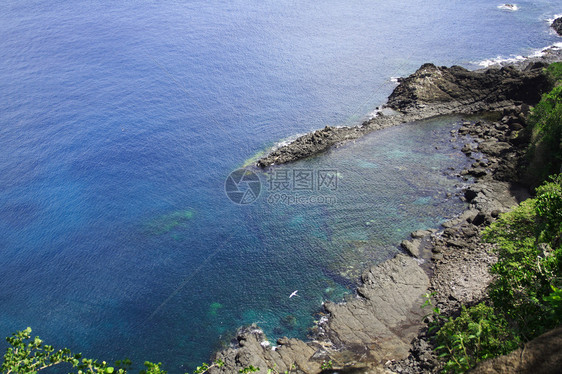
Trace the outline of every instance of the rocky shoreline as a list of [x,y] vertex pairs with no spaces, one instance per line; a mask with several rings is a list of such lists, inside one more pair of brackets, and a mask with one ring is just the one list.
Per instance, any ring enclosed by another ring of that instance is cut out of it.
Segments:
[[499,111],[521,103],[535,104],[540,98],[540,94],[549,83],[541,72],[543,67],[549,63],[562,60],[562,49],[551,47],[544,50],[542,56],[530,58],[524,61],[500,67],[491,67],[486,69],[471,71],[459,66],[447,67],[438,67],[432,64],[424,64],[414,73],[406,78],[400,78],[398,86],[394,89],[383,108],[389,115],[380,114],[356,127],[337,127],[329,126],[306,134],[285,145],[272,149],[267,155],[259,159],[255,165],[261,168],[292,162],[322,153],[334,146],[356,139],[371,132],[400,124],[448,114],[467,114],[491,111]]
[[468,208],[463,214],[443,224],[442,230],[416,231],[401,245],[405,253],[368,269],[363,273],[355,298],[345,303],[325,303],[326,316],[315,327],[315,332],[309,341],[281,338],[273,347],[260,329],[254,325],[240,329],[232,346],[215,354],[214,358],[224,362],[224,366],[211,368],[209,373],[233,373],[251,365],[260,369],[259,373],[267,373],[269,368],[275,373],[431,373],[439,370],[439,361],[433,352],[424,317],[427,312],[420,308],[424,301],[423,294],[435,292],[437,305],[446,314],[455,314],[461,306],[478,302],[486,297],[486,288],[489,283],[488,265],[496,260],[487,243],[480,241],[480,231],[502,213],[529,196],[526,189],[516,184],[522,177],[518,174],[525,148],[530,139],[525,120],[530,105],[535,104],[549,84],[541,70],[547,63],[562,60],[561,50],[552,50],[540,58],[531,59],[517,65],[471,72],[460,67],[448,68],[425,64],[408,78],[401,79],[385,106],[397,112],[393,115],[376,117],[357,127],[334,128],[330,127],[302,136],[289,145],[279,148],[257,162],[260,167],[293,161],[323,152],[333,146],[385,127],[444,114],[492,111],[499,115],[498,120],[465,121],[451,136],[467,139],[462,151],[474,161],[471,168],[459,172],[458,176],[472,182],[460,197],[467,202]]
[[411,238],[400,243],[406,253],[370,268],[363,273],[356,297],[346,303],[325,303],[324,308],[329,317],[317,325],[313,339],[307,342],[296,339],[279,338],[275,350],[270,347],[263,332],[255,325],[239,330],[235,346],[217,353],[215,358],[226,362],[222,369],[213,369],[212,373],[231,373],[251,365],[262,368],[275,368],[280,373],[293,369],[292,373],[318,373],[322,371],[322,363],[331,362],[333,370],[372,373],[410,373],[435,372],[439,367],[439,362],[432,351],[423,320],[427,312],[420,308],[424,301],[422,295],[433,292],[437,295],[436,305],[446,314],[452,314],[462,306],[480,302],[485,296],[485,289],[491,279],[486,267],[496,259],[489,251],[489,244],[480,242],[479,231],[498,216],[529,196],[526,189],[510,182],[518,179],[517,172],[528,138],[515,136],[525,128],[524,115],[529,106],[519,105],[502,111],[502,120],[494,122],[484,121],[463,122],[458,131],[452,130],[452,137],[463,137],[467,141],[462,151],[475,160],[470,169],[459,171],[458,176],[475,180],[460,197],[468,202],[468,209],[461,215],[444,223],[442,230],[419,230],[411,234]]

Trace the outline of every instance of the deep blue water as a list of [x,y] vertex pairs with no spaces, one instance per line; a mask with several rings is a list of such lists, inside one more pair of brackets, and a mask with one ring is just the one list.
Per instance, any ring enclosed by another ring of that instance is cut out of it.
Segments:
[[[0,337],[28,326],[50,343],[108,361],[130,356],[137,364],[145,360],[162,361],[171,374],[183,372],[204,360],[242,324],[258,322],[272,339],[284,335],[304,337],[324,299],[341,300],[352,289],[361,268],[397,253],[396,244],[414,229],[432,227],[463,208],[459,200],[446,198],[446,192],[454,192],[459,182],[445,174],[449,167],[460,169],[467,161],[447,138],[456,117],[384,130],[322,156],[284,167],[285,172],[335,170],[338,188],[311,192],[283,191],[285,196],[319,196],[331,199],[329,204],[285,204],[268,187],[276,172],[259,175],[263,191],[256,202],[241,207],[226,199],[223,182],[229,173],[281,139],[328,125],[357,124],[386,99],[394,86],[390,78],[411,73],[423,62],[474,67],[484,59],[528,54],[561,40],[548,30],[547,19],[560,12],[555,1],[520,2],[518,12],[501,11],[491,1],[437,1],[420,3],[348,1],[305,2],[304,1],[221,1],[109,2],[102,4],[83,1],[57,2],[5,1],[0,4],[0,303]],[[289,299],[288,294],[298,289],[299,296]]]

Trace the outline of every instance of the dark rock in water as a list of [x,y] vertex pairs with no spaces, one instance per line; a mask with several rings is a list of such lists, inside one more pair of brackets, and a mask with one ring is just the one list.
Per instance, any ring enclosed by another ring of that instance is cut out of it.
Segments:
[[283,317],[282,317],[280,321],[282,325],[286,328],[290,330],[294,329],[297,324],[297,320],[295,316],[291,315],[287,315]]
[[257,166],[263,168],[275,164],[281,164],[291,162],[317,154],[325,151],[337,143],[358,138],[366,132],[361,127],[349,128],[351,127],[337,128],[326,126],[324,129],[318,130],[299,137],[288,145],[283,146],[278,149],[271,152],[265,157],[257,161]]
[[478,191],[476,191],[473,189],[470,188],[466,190],[465,189],[464,196],[465,197],[467,202],[471,202],[473,199],[477,197],[478,193]]
[[562,17],[559,17],[552,22],[551,26],[561,37],[562,35]]
[[467,172],[471,175],[477,178],[479,178],[483,177],[487,175],[486,169],[484,168],[479,167],[477,168],[471,169]]
[[471,154],[473,150],[471,145],[470,144],[466,144],[462,147],[461,152],[462,152],[468,155],[470,155]]

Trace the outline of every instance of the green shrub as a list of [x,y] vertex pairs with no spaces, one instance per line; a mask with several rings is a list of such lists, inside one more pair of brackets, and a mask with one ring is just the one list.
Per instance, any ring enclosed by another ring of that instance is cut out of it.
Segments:
[[[494,244],[499,260],[489,270],[496,276],[489,289],[489,296],[493,307],[482,303],[470,308],[463,308],[460,317],[446,321],[436,334],[437,352],[446,360],[445,371],[452,372],[464,372],[485,359],[507,353],[519,345],[562,323],[562,247],[561,243],[562,225],[562,176],[552,176],[550,181],[536,188],[537,198],[526,200],[509,212],[502,215],[483,232],[483,239]],[[444,321],[438,309],[433,309],[434,320]],[[432,305],[426,299],[425,305]]]
[[551,176],[551,182],[542,185],[536,189],[536,212],[538,217],[540,234],[539,241],[547,242],[556,248],[560,243],[562,231],[562,174],[559,175]]
[[518,344],[517,338],[513,336],[506,321],[495,313],[493,308],[482,303],[470,308],[463,308],[460,316],[445,323],[436,335],[437,351],[446,361],[444,369],[447,372],[463,372],[474,366],[479,362],[488,358],[507,353],[516,348]]
[[548,182],[537,188],[537,197],[525,201],[508,213],[504,214],[484,231],[483,239],[496,244],[498,262],[491,267],[491,272],[497,276],[490,288],[489,295],[496,309],[512,322],[519,336],[524,340],[529,340],[555,325],[556,321],[552,319],[552,306],[545,298],[552,294],[554,286],[559,286],[562,269],[562,249],[559,245],[562,225],[562,178],[557,176],[552,178],[552,182]]
[[539,183],[545,180],[548,175],[560,172],[562,163],[562,86],[560,83],[560,71],[562,67],[558,66],[551,69],[554,75],[558,77],[558,85],[553,88],[550,92],[544,94],[538,104],[533,108],[532,113],[529,119],[529,123],[532,130],[532,141],[528,151],[528,156],[530,164],[528,171],[532,178]]
[[[75,354],[66,348],[55,350],[52,346],[44,344],[39,337],[31,338],[31,327],[22,331],[18,331],[5,339],[9,344],[0,367],[0,373],[5,374],[17,373],[22,374],[33,374],[54,366],[66,366],[66,370],[79,374],[124,374],[128,373],[132,363],[128,359],[116,362],[115,367],[109,366],[106,362],[84,358],[80,353]],[[153,363],[146,360],[144,370],[140,370],[139,374],[167,374],[161,367],[161,363]],[[193,374],[203,374],[208,372],[211,368],[224,366],[224,362],[217,360],[210,364],[204,363],[195,370]],[[240,370],[240,373],[250,373],[260,370],[252,366]]]
[[558,62],[557,62],[550,64],[545,70],[545,71],[547,75],[551,80],[553,84],[556,84],[558,81],[562,80],[562,63]]

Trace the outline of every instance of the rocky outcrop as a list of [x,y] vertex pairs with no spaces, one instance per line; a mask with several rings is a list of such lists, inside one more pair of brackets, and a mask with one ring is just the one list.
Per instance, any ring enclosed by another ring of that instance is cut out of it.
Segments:
[[399,254],[395,257],[364,272],[362,276],[362,284],[357,290],[357,297],[346,303],[325,303],[325,309],[330,318],[319,325],[316,338],[306,343],[300,340],[283,338],[277,341],[277,346],[272,347],[260,329],[255,326],[239,330],[236,346],[217,353],[215,358],[226,362],[223,368],[213,368],[211,373],[232,373],[251,365],[260,369],[260,373],[266,373],[268,368],[275,368],[279,373],[294,368],[292,372],[309,373],[319,373],[322,363],[331,361],[334,368],[352,367],[356,368],[368,368],[390,359],[402,359],[408,355],[411,341],[418,333],[422,325],[422,311],[419,307],[423,301],[421,297],[429,285],[429,278],[414,258]]
[[[428,292],[436,293],[433,302],[445,315],[455,315],[463,305],[471,305],[485,299],[487,286],[492,279],[488,269],[496,260],[492,247],[480,239],[481,230],[491,223],[502,213],[529,197],[527,189],[513,182],[519,179],[520,164],[523,160],[528,140],[513,141],[527,127],[521,112],[527,112],[527,107],[523,105],[516,110],[505,110],[502,117],[496,122],[482,121],[464,122],[460,128],[451,132],[454,137],[463,137],[468,142],[462,150],[474,161],[470,168],[462,171],[458,174],[466,179],[474,178],[474,183],[467,186],[460,196],[470,205],[462,215],[443,223],[444,230],[431,234],[429,245],[432,276]],[[414,374],[440,372],[440,363],[433,350],[430,331],[422,330],[421,334],[415,339],[409,357],[404,361],[387,363],[386,367],[396,372]],[[521,127],[509,125],[513,123],[519,123]],[[491,143],[501,144],[496,149]]]
[[299,137],[290,143],[274,149],[257,161],[257,166],[263,168],[276,164],[292,162],[324,152],[334,146],[350,140],[356,139],[370,132],[399,124],[452,113],[473,113],[485,111],[496,111],[510,108],[523,102],[529,104],[535,104],[549,84],[542,71],[546,63],[562,59],[562,51],[553,49],[540,58],[531,59],[524,63],[499,68],[495,67],[476,71],[470,71],[458,66],[448,67],[438,67],[432,64],[425,64],[409,77],[400,79],[399,84],[389,97],[385,108],[390,111],[390,115],[379,115],[355,127],[326,127]]
[[481,363],[474,369],[469,372],[472,374],[503,374],[522,373],[545,374],[557,374],[561,372],[562,366],[562,327],[546,333],[536,338],[528,343],[523,347],[518,349],[507,355],[501,356]]
[[558,34],[558,35],[562,36],[562,17],[559,17],[552,22],[551,26]]
[[475,71],[470,71],[459,66],[447,67],[438,67],[432,64],[424,64],[413,74],[406,78],[400,80],[399,86],[393,91],[388,100],[387,107],[407,113],[430,107],[434,110],[441,112],[464,112],[468,109],[474,112],[487,109],[491,106],[509,102],[522,102],[533,104],[539,101],[541,93],[545,91],[549,84],[541,69],[535,68],[525,71],[520,70],[512,66]]
[[389,359],[408,356],[411,341],[418,333],[423,315],[420,306],[423,302],[422,296],[426,291],[429,284],[429,279],[416,260],[404,255],[398,255],[393,259],[372,267],[362,275],[362,285],[357,290],[359,297],[345,304],[326,303],[325,308],[331,317],[326,326],[326,335],[329,339],[338,349],[339,353],[344,352],[349,356],[354,356],[356,360],[383,362]]
[[276,348],[273,350],[262,331],[256,325],[238,330],[237,342],[237,346],[217,353],[215,359],[223,361],[225,365],[221,368],[212,368],[210,373],[238,373],[240,369],[252,366],[260,369],[259,373],[267,373],[268,368],[274,369],[280,373],[297,369],[301,372],[310,373],[317,373],[321,371],[321,360],[317,361],[312,359],[317,350],[312,343],[306,343],[301,340],[283,338],[278,340]]
[[373,267],[363,273],[356,297],[346,303],[328,303],[324,305],[328,318],[317,326],[315,338],[306,343],[296,339],[279,339],[274,350],[267,342],[262,332],[256,326],[241,330],[235,346],[216,355],[227,364],[221,369],[214,369],[213,373],[230,373],[251,365],[261,368],[279,368],[278,372],[290,368],[299,373],[319,373],[323,363],[330,362],[338,372],[353,369],[363,373],[395,372],[416,374],[438,372],[440,363],[433,350],[423,319],[430,312],[419,308],[423,303],[422,294],[435,292],[434,304],[445,314],[452,314],[462,306],[478,302],[486,297],[486,288],[492,278],[487,268],[497,260],[490,245],[480,240],[480,231],[501,214],[529,196],[525,188],[510,183],[518,178],[519,163],[523,158],[528,138],[518,139],[527,127],[523,113],[529,112],[526,104],[516,108],[504,110],[497,121],[464,121],[458,130],[451,131],[453,138],[461,137],[467,141],[463,151],[474,161],[470,168],[459,172],[456,176],[475,179],[458,195],[468,203],[468,209],[460,215],[444,223],[442,230],[419,230],[411,233],[411,239],[403,241],[400,246],[411,256],[401,255]]
[[319,130],[307,134],[298,138],[289,145],[281,147],[271,152],[265,157],[257,161],[257,166],[264,167],[274,164],[281,164],[291,162],[323,152],[339,142],[356,139],[365,133],[364,127],[348,127],[338,128],[327,126],[323,129]]

